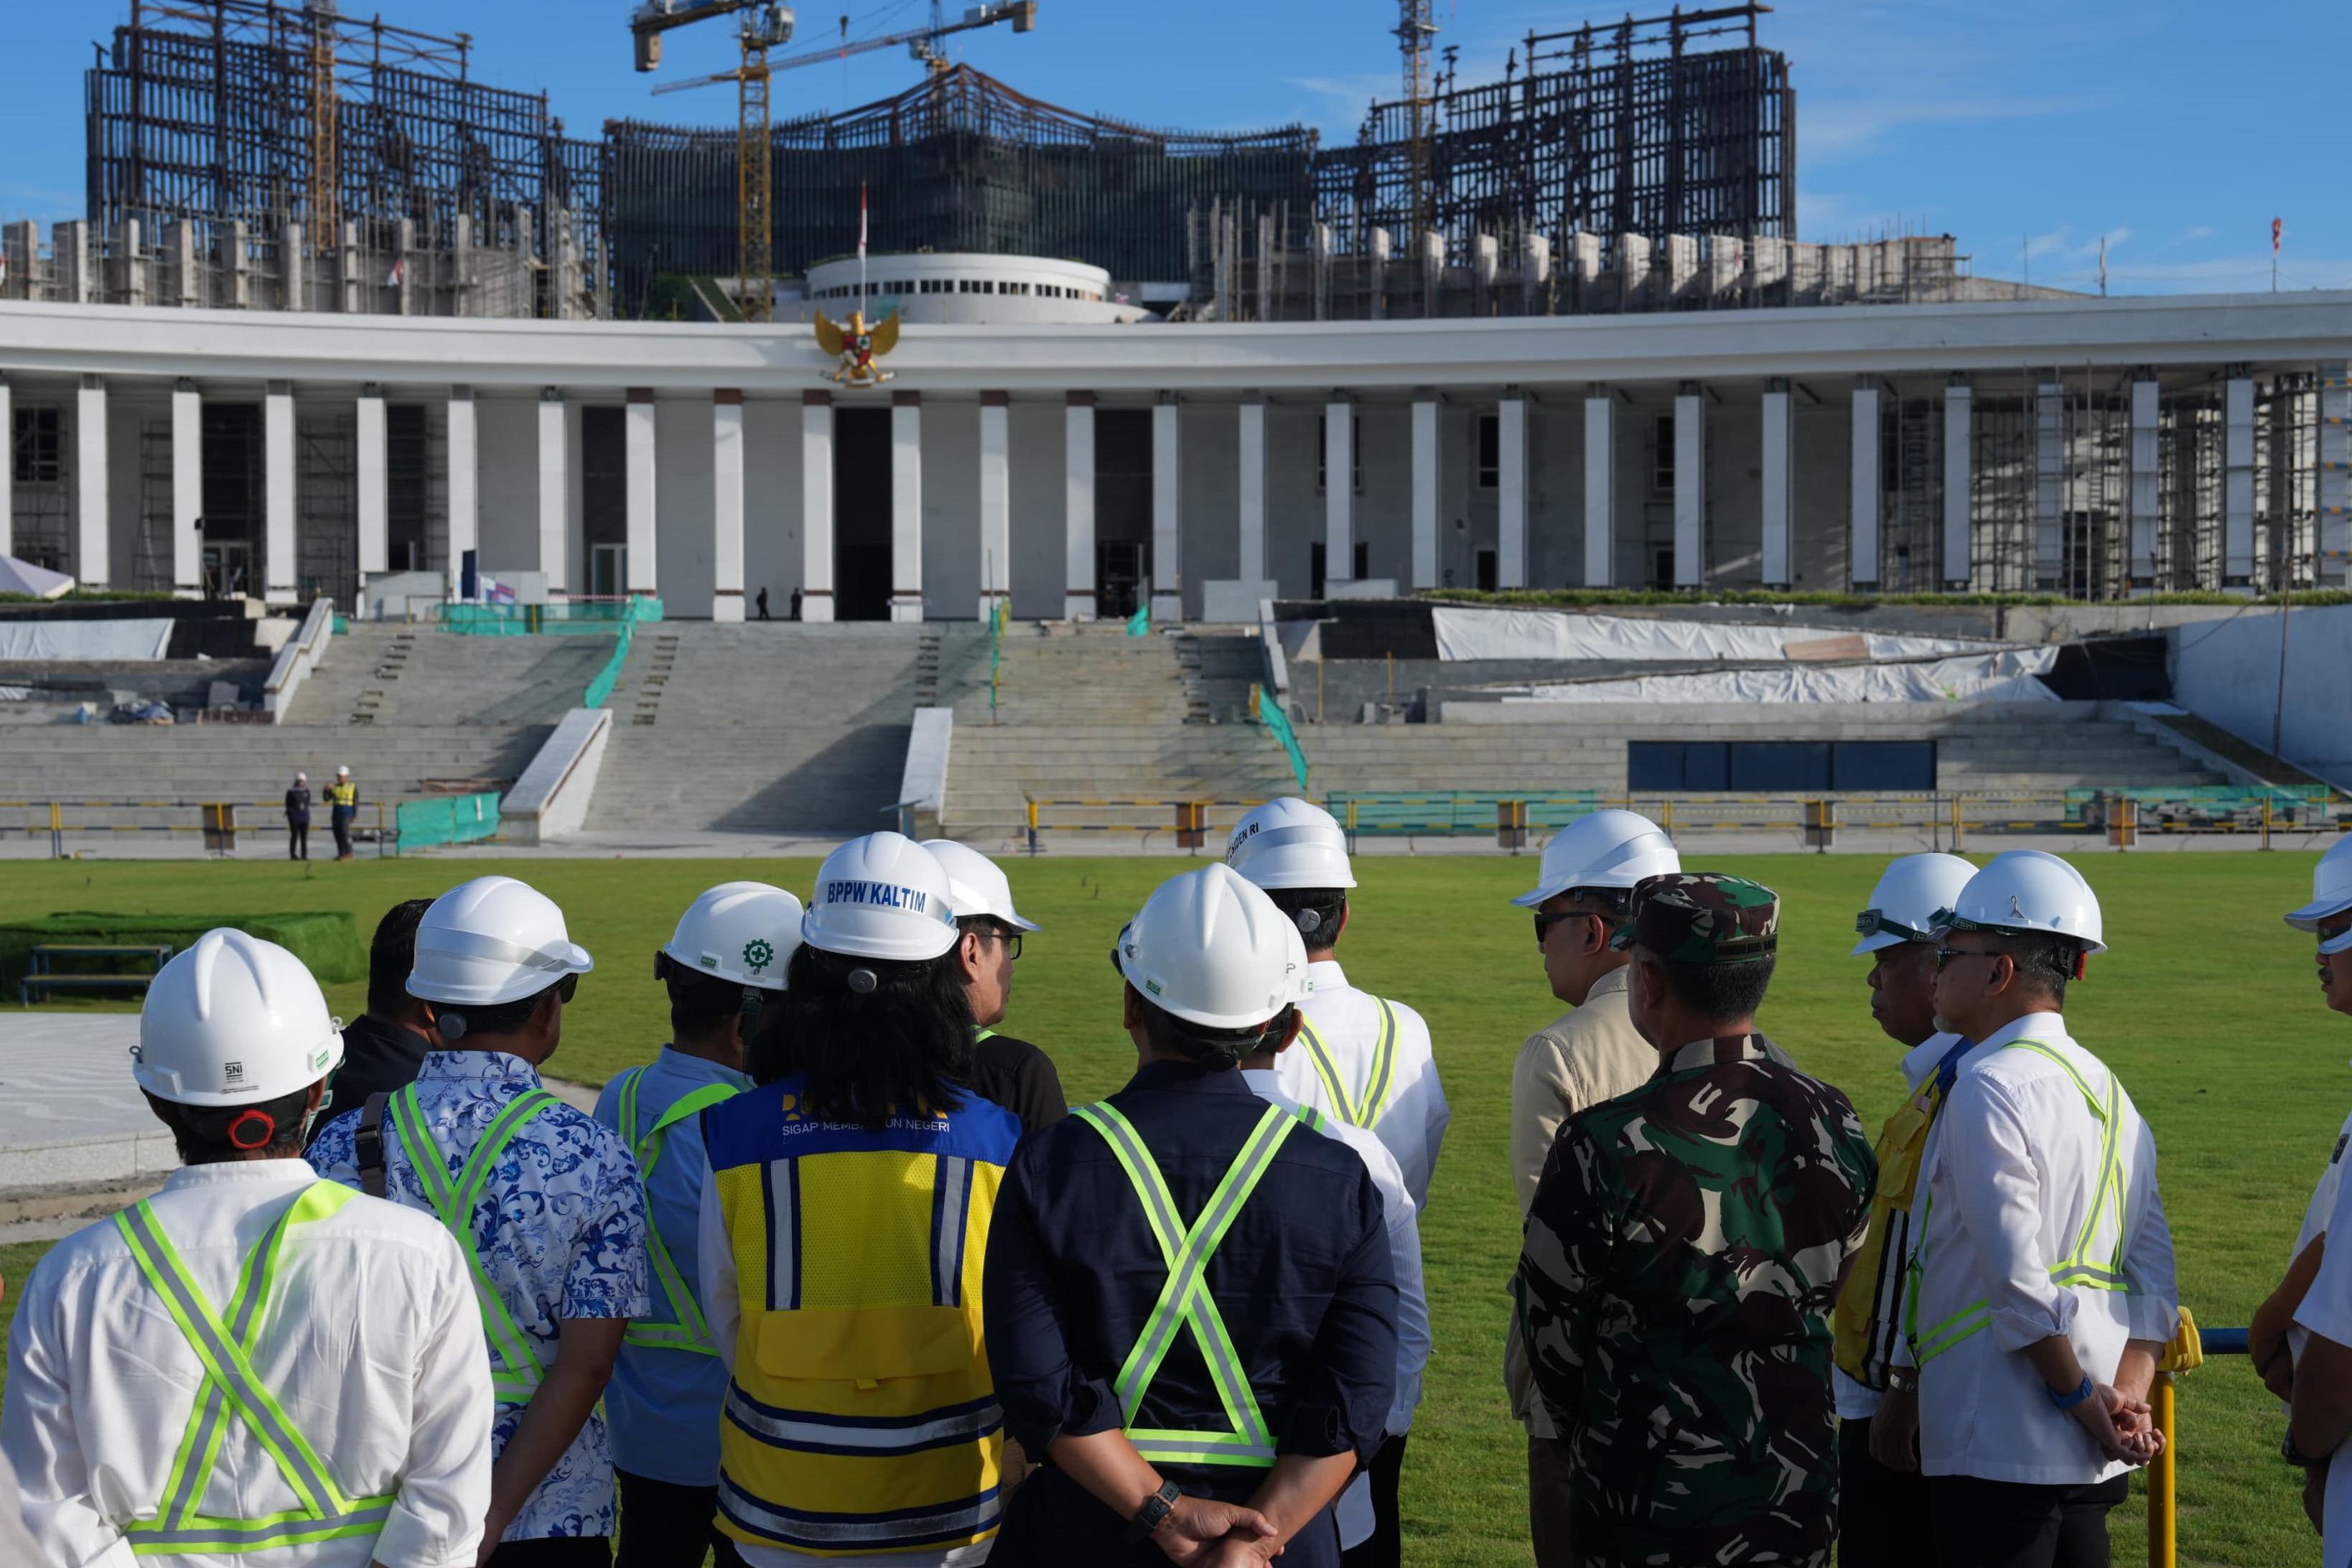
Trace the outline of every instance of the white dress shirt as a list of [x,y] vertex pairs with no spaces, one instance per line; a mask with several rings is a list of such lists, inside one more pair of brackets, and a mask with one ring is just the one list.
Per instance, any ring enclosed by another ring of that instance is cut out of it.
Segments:
[[[2287,1258],[2290,1263],[2300,1256],[2316,1237],[2329,1231],[2338,1197],[2347,1145],[2352,1145],[2352,1115],[2347,1117],[2331,1148],[2329,1159],[2317,1180],[2300,1230]],[[2296,1322],[2291,1323],[2286,1335],[2292,1356],[2300,1358],[2308,1331]]]
[[[243,1553],[176,1556],[192,1568],[364,1568],[372,1560],[401,1568],[472,1568],[490,1497],[492,1400],[487,1351],[464,1256],[455,1240],[430,1216],[357,1195],[334,1214],[289,1229],[250,1358],[257,1377],[322,1458],[332,1483],[348,1498],[395,1497],[382,1533]],[[156,1515],[206,1378],[204,1364],[109,1219],[75,1233],[48,1252],[27,1279],[13,1329],[0,1447],[22,1485],[25,1522],[56,1568],[131,1568],[135,1558],[124,1527]],[[202,1164],[175,1171],[151,1204],[154,1219],[215,1311],[227,1310],[247,1257],[295,1197],[319,1178],[298,1159]],[[247,1425],[229,1421],[198,1512],[214,1518],[258,1519],[299,1508],[296,1495]]]
[[[2104,1268],[2119,1258],[2124,1289],[2056,1284],[2049,1271],[2074,1250],[2102,1188],[2103,1125],[2074,1080],[2077,1074],[2105,1105],[2113,1078],[2106,1067],[2068,1037],[2061,1014],[2036,1012],[1997,1030],[1965,1057],[1927,1140],[1921,1175],[1916,1322],[1920,1341],[1979,1306],[1989,1307],[1982,1328],[1927,1360],[1920,1372],[1922,1471],[2037,1485],[2089,1485],[2123,1473],[2128,1467],[2105,1460],[2072,1415],[2055,1407],[2023,1347],[2064,1333],[2087,1374],[2112,1383],[2128,1340],[2168,1341],[2179,1317],[2173,1250],[2158,1184],[2155,1139],[2118,1082],[2115,1091],[2122,1216],[2108,1206],[2085,1249],[2086,1259]],[[2073,1074],[2039,1050],[2011,1047],[2022,1039],[2035,1042],[2073,1067]],[[1895,1360],[1910,1362],[1915,1347],[1899,1342]]]
[[[1426,1208],[1428,1190],[1451,1114],[1440,1084],[1427,1025],[1412,1008],[1390,1001],[1397,1024],[1389,1093],[1371,1129],[1392,1153],[1417,1211]],[[1349,1095],[1360,1098],[1370,1086],[1381,1024],[1377,998],[1349,984],[1339,963],[1322,959],[1307,965],[1308,992],[1301,1009],[1328,1051]],[[1339,1111],[1302,1042],[1281,1054],[1278,1070],[1282,1090],[1299,1103],[1339,1119]]]
[[[2305,1335],[2314,1332],[2345,1346],[2352,1346],[2352,1245],[2339,1249],[2332,1245],[2294,1315],[2295,1329],[2290,1332],[2299,1360]],[[2352,1568],[2352,1453],[2339,1449],[2328,1469],[2324,1505],[2323,1549],[2325,1568]],[[2347,1137],[2352,1137],[2352,1121],[2347,1121],[2344,1135],[2340,1135],[2294,1249],[2298,1255],[2313,1237],[2324,1232],[2332,1236],[2352,1234],[2352,1213],[2344,1206],[2352,1191],[2339,1180]],[[2322,1196],[2329,1206],[2320,1207]]]

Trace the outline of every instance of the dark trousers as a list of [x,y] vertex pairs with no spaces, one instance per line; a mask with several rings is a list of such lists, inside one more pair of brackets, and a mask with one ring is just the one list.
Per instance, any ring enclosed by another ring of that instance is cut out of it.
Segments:
[[331,813],[331,823],[339,859],[352,858],[352,825],[354,813],[339,809]]
[[1399,1484],[1409,1435],[1389,1433],[1370,1465],[1370,1487],[1376,1521],[1373,1535],[1342,1553],[1342,1568],[1402,1568],[1402,1552],[1399,1510]]
[[289,822],[288,827],[289,837],[289,859],[307,860],[309,857],[307,841],[309,827],[308,822]]
[[2049,1486],[1994,1481],[1966,1476],[1937,1477],[1928,1478],[1935,1560],[1939,1568],[2110,1568],[2107,1514],[2128,1497],[2128,1476],[2089,1486]]
[[621,1519],[614,1568],[701,1568],[708,1550],[717,1568],[743,1568],[743,1561],[733,1540],[716,1530],[717,1488],[669,1483],[616,1469]]
[[1921,1541],[1930,1518],[1929,1488],[1924,1476],[1888,1469],[1872,1458],[1869,1447],[1871,1423],[1866,1419],[1842,1421],[1839,1431],[1840,1526],[1838,1558],[1840,1568],[1907,1568],[1917,1561]]
[[612,1562],[611,1539],[602,1536],[556,1537],[501,1542],[488,1561],[488,1568],[610,1568]]
[[1528,1441],[1530,1529],[1536,1568],[1576,1568],[1571,1550],[1570,1445],[1564,1439],[1529,1436]]

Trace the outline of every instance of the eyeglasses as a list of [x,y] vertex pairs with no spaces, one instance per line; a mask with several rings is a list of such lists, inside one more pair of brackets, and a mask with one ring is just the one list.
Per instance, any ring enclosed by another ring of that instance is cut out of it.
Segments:
[[1966,950],[1956,950],[1946,947],[1938,947],[1936,951],[1937,973],[1940,973],[1952,960],[1959,958],[2001,958],[2009,955],[1992,952],[1973,952]]
[[1016,961],[1022,956],[1024,933],[990,929],[975,929],[970,933],[984,941],[993,940],[1004,944],[1008,959]]

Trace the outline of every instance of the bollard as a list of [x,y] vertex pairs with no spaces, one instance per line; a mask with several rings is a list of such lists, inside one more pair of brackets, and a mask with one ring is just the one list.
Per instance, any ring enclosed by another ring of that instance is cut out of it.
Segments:
[[64,859],[62,805],[53,801],[50,805],[50,829],[53,858]]
[[2109,798],[2107,812],[2107,835],[2110,845],[2119,850],[2135,847],[2138,840],[2137,802],[2126,796],[2117,795]]
[[1499,847],[1508,849],[1516,856],[1524,846],[1527,837],[1528,813],[1527,802],[1523,800],[1502,800],[1497,802],[1496,811],[1496,841]]
[[1187,801],[1175,803],[1175,828],[1177,847],[1198,851],[1205,842],[1206,803]]
[[1028,852],[1033,858],[1040,853],[1039,825],[1039,808],[1034,799],[1030,799],[1026,804]]
[[201,805],[204,847],[210,853],[234,853],[236,846],[235,805],[226,803],[210,803]]
[[1835,801],[1823,797],[1804,802],[1805,815],[1803,842],[1820,853],[1826,853],[1832,845],[1835,832]]

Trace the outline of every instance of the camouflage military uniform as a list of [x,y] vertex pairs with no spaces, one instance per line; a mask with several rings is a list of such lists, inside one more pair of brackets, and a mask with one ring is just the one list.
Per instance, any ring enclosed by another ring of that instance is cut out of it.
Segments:
[[[1648,1085],[1571,1118],[1551,1151],[1528,1223],[1517,1290],[1539,1393],[1572,1447],[1571,1525],[1579,1561],[1588,1564],[1827,1563],[1835,1534],[1837,1473],[1831,1383],[1831,1316],[1840,1268],[1865,1231],[1875,1160],[1854,1111],[1840,1092],[1770,1058],[1761,1036],[1696,1040],[1667,1055]],[[1778,901],[1767,889],[1732,878],[1680,875],[1643,883],[1623,933],[1661,957],[1701,963],[1760,962],[1773,954]]]

